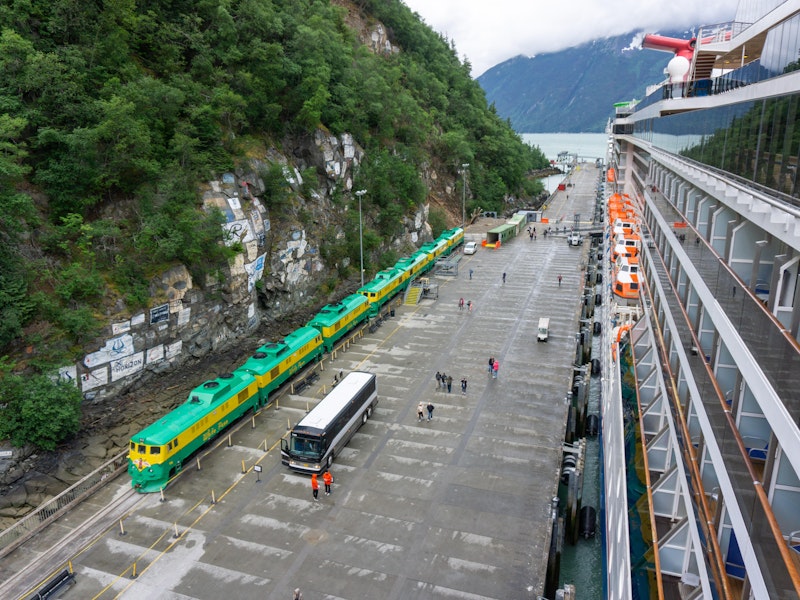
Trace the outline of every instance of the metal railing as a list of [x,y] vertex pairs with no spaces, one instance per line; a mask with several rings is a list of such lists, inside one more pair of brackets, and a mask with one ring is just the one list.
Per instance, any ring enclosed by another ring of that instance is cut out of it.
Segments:
[[77,503],[104,485],[107,479],[115,477],[127,469],[127,449],[90,473],[58,495],[36,508],[10,527],[0,532],[0,558],[5,556],[68,511]]

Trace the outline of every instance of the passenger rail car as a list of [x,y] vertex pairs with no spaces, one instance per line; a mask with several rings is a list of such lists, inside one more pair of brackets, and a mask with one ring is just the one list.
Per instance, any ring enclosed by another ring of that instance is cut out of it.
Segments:
[[294,470],[309,473],[318,473],[330,467],[335,457],[360,427],[366,423],[378,401],[376,379],[376,375],[366,372],[354,371],[345,376],[339,384],[292,429],[288,439],[281,439],[281,463]]
[[460,227],[457,227],[441,233],[437,240],[441,240],[446,241],[447,245],[445,252],[445,254],[449,254],[460,245],[464,242],[464,229]]
[[356,326],[367,318],[369,305],[367,297],[361,294],[351,294],[340,301],[323,307],[311,321],[307,324],[322,333],[323,346],[326,352],[330,352],[337,341]]
[[358,293],[363,295],[368,299],[369,303],[368,316],[373,317],[378,315],[382,306],[398,293],[405,290],[408,284],[410,277],[408,271],[404,271],[396,268],[390,268],[379,272],[374,279],[366,284],[358,290]]
[[430,255],[424,252],[418,251],[411,255],[413,256],[403,258],[397,261],[393,268],[408,272],[410,280],[412,280],[429,270],[433,263]]
[[319,358],[323,351],[323,342],[321,333],[314,327],[304,326],[291,333],[283,341],[263,345],[238,369],[254,376],[261,392],[263,404],[268,404],[268,395],[274,391],[290,377],[311,361]]

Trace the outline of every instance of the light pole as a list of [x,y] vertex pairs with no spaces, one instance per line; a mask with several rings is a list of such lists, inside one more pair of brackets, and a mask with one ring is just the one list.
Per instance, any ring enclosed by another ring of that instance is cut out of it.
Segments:
[[469,166],[469,163],[464,163],[461,165],[462,169],[463,182],[462,189],[462,229],[466,228],[465,227],[465,208],[466,186],[466,172]]
[[364,274],[363,251],[363,238],[362,215],[362,204],[361,200],[363,195],[367,194],[367,190],[360,190],[355,192],[356,196],[358,197],[359,203],[359,230],[360,252],[360,263],[361,283],[361,287],[365,286],[364,285]]

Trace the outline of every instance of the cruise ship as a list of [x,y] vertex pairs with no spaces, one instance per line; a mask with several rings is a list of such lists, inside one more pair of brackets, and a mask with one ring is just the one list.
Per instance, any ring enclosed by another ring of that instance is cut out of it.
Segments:
[[800,259],[800,1],[741,0],[734,22],[699,27],[693,39],[679,40],[648,34],[642,47],[665,51],[666,81],[650,87],[641,101],[615,106],[616,115],[610,126],[608,172],[598,195],[601,201],[617,194],[631,198],[640,230],[638,301],[633,306],[614,301],[611,256],[614,242],[609,223],[605,235],[604,326],[605,360],[602,385],[603,519],[607,598],[757,599],[770,600],[800,597]]

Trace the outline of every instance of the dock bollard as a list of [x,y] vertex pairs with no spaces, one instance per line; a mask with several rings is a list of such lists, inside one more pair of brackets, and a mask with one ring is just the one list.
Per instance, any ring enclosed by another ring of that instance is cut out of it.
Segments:
[[121,518],[119,521],[120,530],[119,535],[121,536],[125,536],[126,534],[125,530],[124,529],[123,521]]
[[227,446],[230,447],[232,446],[232,436],[229,434],[227,441]]
[[246,473],[245,461],[243,459],[242,462],[242,469],[241,473],[244,474]]
[[289,418],[287,418],[287,431],[291,430],[291,427]]
[[215,493],[213,489],[211,491],[211,504],[213,505],[217,504],[216,503]]
[[164,490],[163,486],[160,490],[160,502],[165,502]]
[[197,471],[201,470],[200,458],[198,457],[196,457],[196,467]]
[[251,429],[255,429],[256,425],[255,424],[255,415],[253,415],[251,419]]
[[274,411],[275,409],[276,411],[280,410],[279,403],[279,398],[276,398],[275,403]]
[[179,537],[179,533],[177,523],[176,521],[174,524],[174,538],[178,538]]
[[134,562],[132,566],[131,580],[137,578],[137,571],[136,562]]

